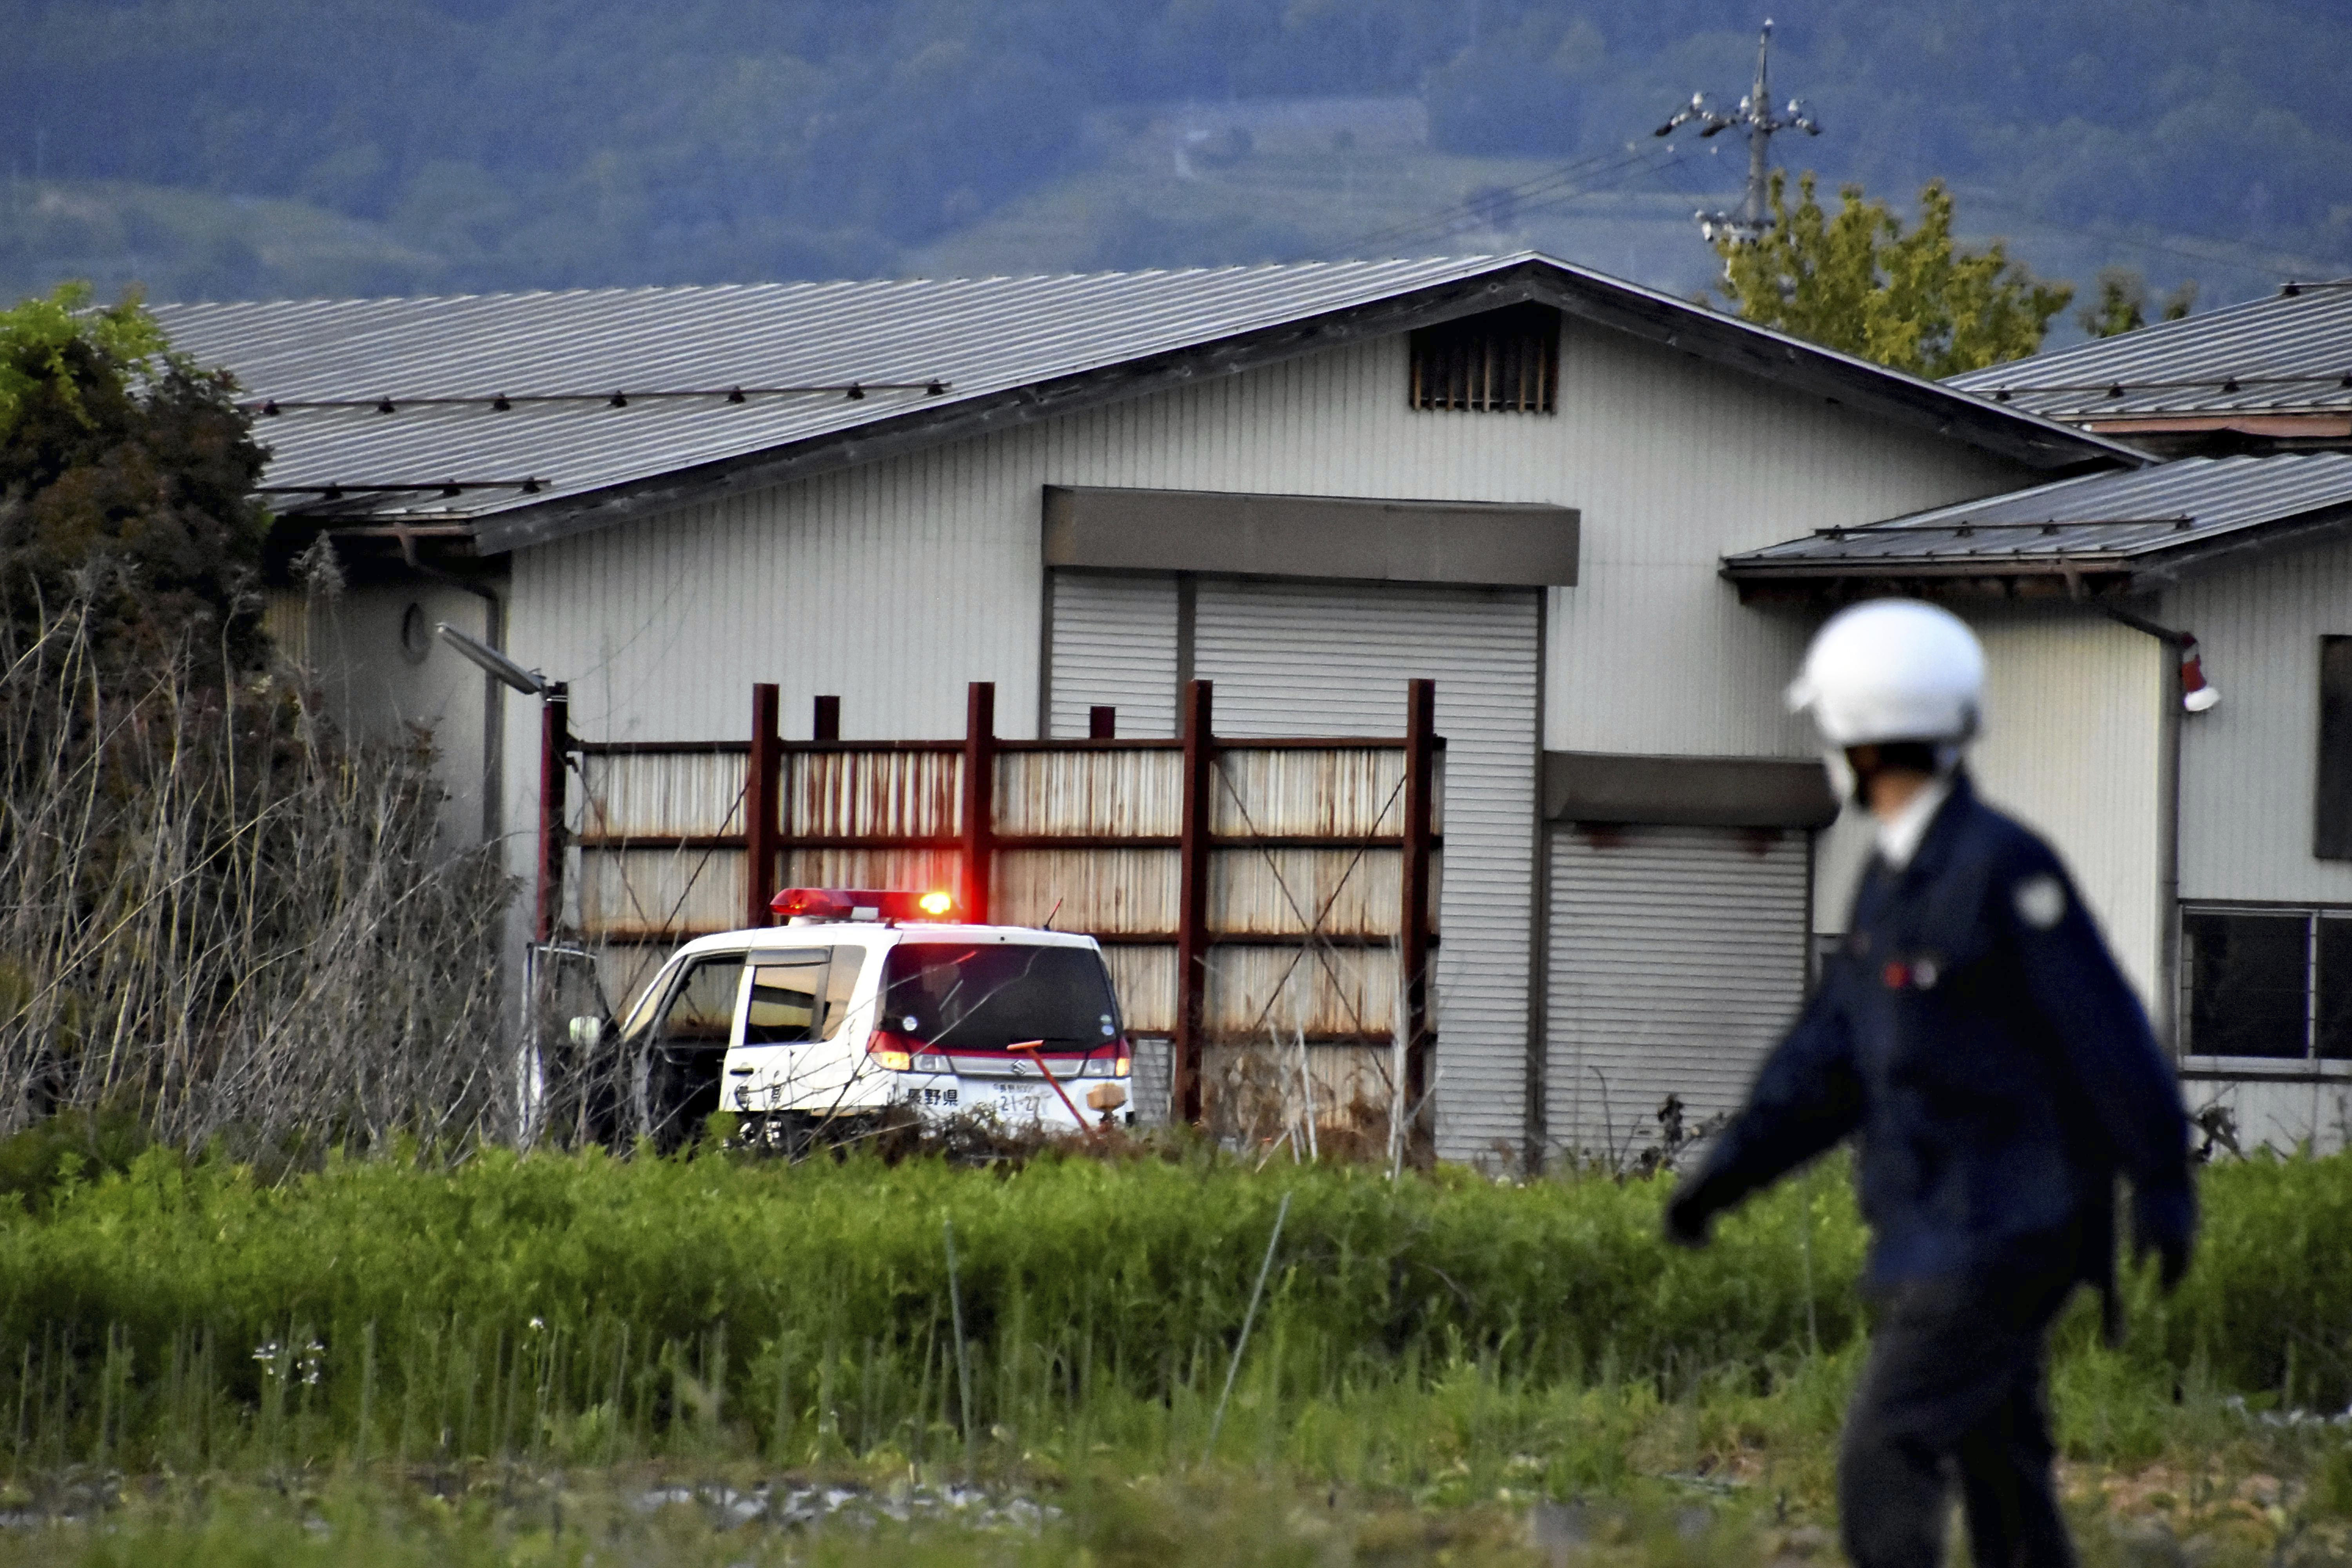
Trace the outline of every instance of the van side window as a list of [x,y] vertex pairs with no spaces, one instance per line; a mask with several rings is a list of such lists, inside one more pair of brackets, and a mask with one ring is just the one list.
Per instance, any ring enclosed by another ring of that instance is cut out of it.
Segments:
[[832,949],[833,959],[825,984],[822,1026],[819,1038],[829,1041],[837,1036],[848,1019],[852,998],[866,958],[866,949],[853,945],[844,945]]
[[656,1033],[656,1042],[668,1047],[727,1047],[744,955],[738,952],[710,956],[695,962],[672,990]]
[[742,1043],[747,1046],[803,1043],[811,1040],[821,998],[824,995],[831,950],[819,948],[755,954],[747,1001]]

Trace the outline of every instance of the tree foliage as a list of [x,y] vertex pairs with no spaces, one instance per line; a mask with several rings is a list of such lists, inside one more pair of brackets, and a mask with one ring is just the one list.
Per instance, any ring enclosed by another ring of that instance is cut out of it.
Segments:
[[[2085,333],[2094,338],[2109,338],[2147,324],[2148,292],[2145,279],[2135,268],[2112,267],[2102,268],[2096,276],[2097,298],[2083,306],[2076,318]],[[2168,295],[2161,308],[2161,320],[2168,321],[2183,319],[2193,310],[2199,289],[2195,279],[2186,280]]]
[[2074,298],[2071,284],[2038,282],[1996,242],[1979,254],[1958,249],[1952,237],[1953,199],[1940,181],[1921,191],[1919,222],[1908,231],[1885,203],[1866,198],[1861,185],[1844,185],[1835,215],[1822,207],[1811,173],[1801,176],[1798,204],[1788,205],[1785,175],[1776,171],[1770,189],[1771,229],[1759,243],[1716,242],[1726,265],[1725,293],[1743,319],[1915,374],[1941,377],[2028,355],[2039,350],[2051,321]]
[[86,287],[70,284],[0,313],[0,607],[20,634],[70,599],[89,606],[94,655],[111,668],[131,659],[185,658],[190,674],[214,683],[257,664],[263,650],[254,595],[268,517],[251,497],[268,454],[252,438],[249,417],[235,405],[231,378],[170,353],[159,327],[134,297],[93,309]]

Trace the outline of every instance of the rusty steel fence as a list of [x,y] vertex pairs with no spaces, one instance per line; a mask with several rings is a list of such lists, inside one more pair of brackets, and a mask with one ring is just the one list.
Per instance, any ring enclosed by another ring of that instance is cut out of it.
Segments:
[[1119,739],[1109,710],[1097,710],[1092,739],[1013,740],[995,734],[992,685],[973,683],[961,740],[840,740],[837,700],[818,698],[813,741],[781,740],[776,686],[754,686],[748,741],[611,742],[572,736],[561,696],[546,704],[538,939],[593,954],[607,997],[623,1005],[677,944],[698,935],[774,923],[768,904],[781,887],[949,889],[965,920],[1087,932],[1102,942],[1130,1036],[1168,1042],[1168,1114],[1233,1130],[1266,1114],[1310,1137],[1318,1122],[1423,1122],[1436,1027],[1429,983],[1442,854],[1444,742],[1433,733],[1433,682],[1411,682],[1404,736],[1226,739],[1213,734],[1211,683],[1186,687],[1180,739]]

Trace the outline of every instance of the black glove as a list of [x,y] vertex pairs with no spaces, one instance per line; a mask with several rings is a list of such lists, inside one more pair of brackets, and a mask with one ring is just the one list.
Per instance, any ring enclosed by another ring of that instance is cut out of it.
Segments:
[[1666,1239],[1675,1246],[1694,1249],[1704,1247],[1709,1240],[1709,1231],[1716,1209],[1701,1184],[1695,1181],[1685,1181],[1668,1200],[1664,1212],[1664,1227]]
[[2158,1255],[2159,1285],[2167,1294],[2176,1288],[2187,1272],[2191,1259],[2196,1220],[2195,1199],[2186,1184],[2134,1191],[2134,1255],[2136,1261],[2153,1250]]

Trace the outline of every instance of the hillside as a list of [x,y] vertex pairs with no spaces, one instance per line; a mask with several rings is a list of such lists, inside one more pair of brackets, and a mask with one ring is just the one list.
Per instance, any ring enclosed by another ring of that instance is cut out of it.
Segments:
[[[1730,137],[1666,154],[1647,132],[1696,88],[1735,100],[1752,70],[1755,7],[1706,0],[1616,8],[1584,0],[1002,0],[981,8],[926,0],[640,7],[609,0],[0,0],[13,47],[0,61],[0,292],[82,275],[178,299],[1035,268],[1476,248],[1528,243],[1682,289],[1703,283],[1711,266],[1687,216],[1726,199],[1741,159]],[[2283,276],[2352,270],[2352,142],[2336,112],[2352,61],[2352,11],[2279,1],[1932,0],[1896,9],[1859,0],[1801,0],[1780,10],[1774,95],[1801,94],[1828,128],[1785,160],[1898,199],[1938,174],[1960,187],[1967,229],[2011,235],[2038,269],[2079,277],[2109,261],[2138,266],[2160,287],[2193,275],[2212,300],[2261,290]],[[1567,168],[1530,198],[1498,195]]]

